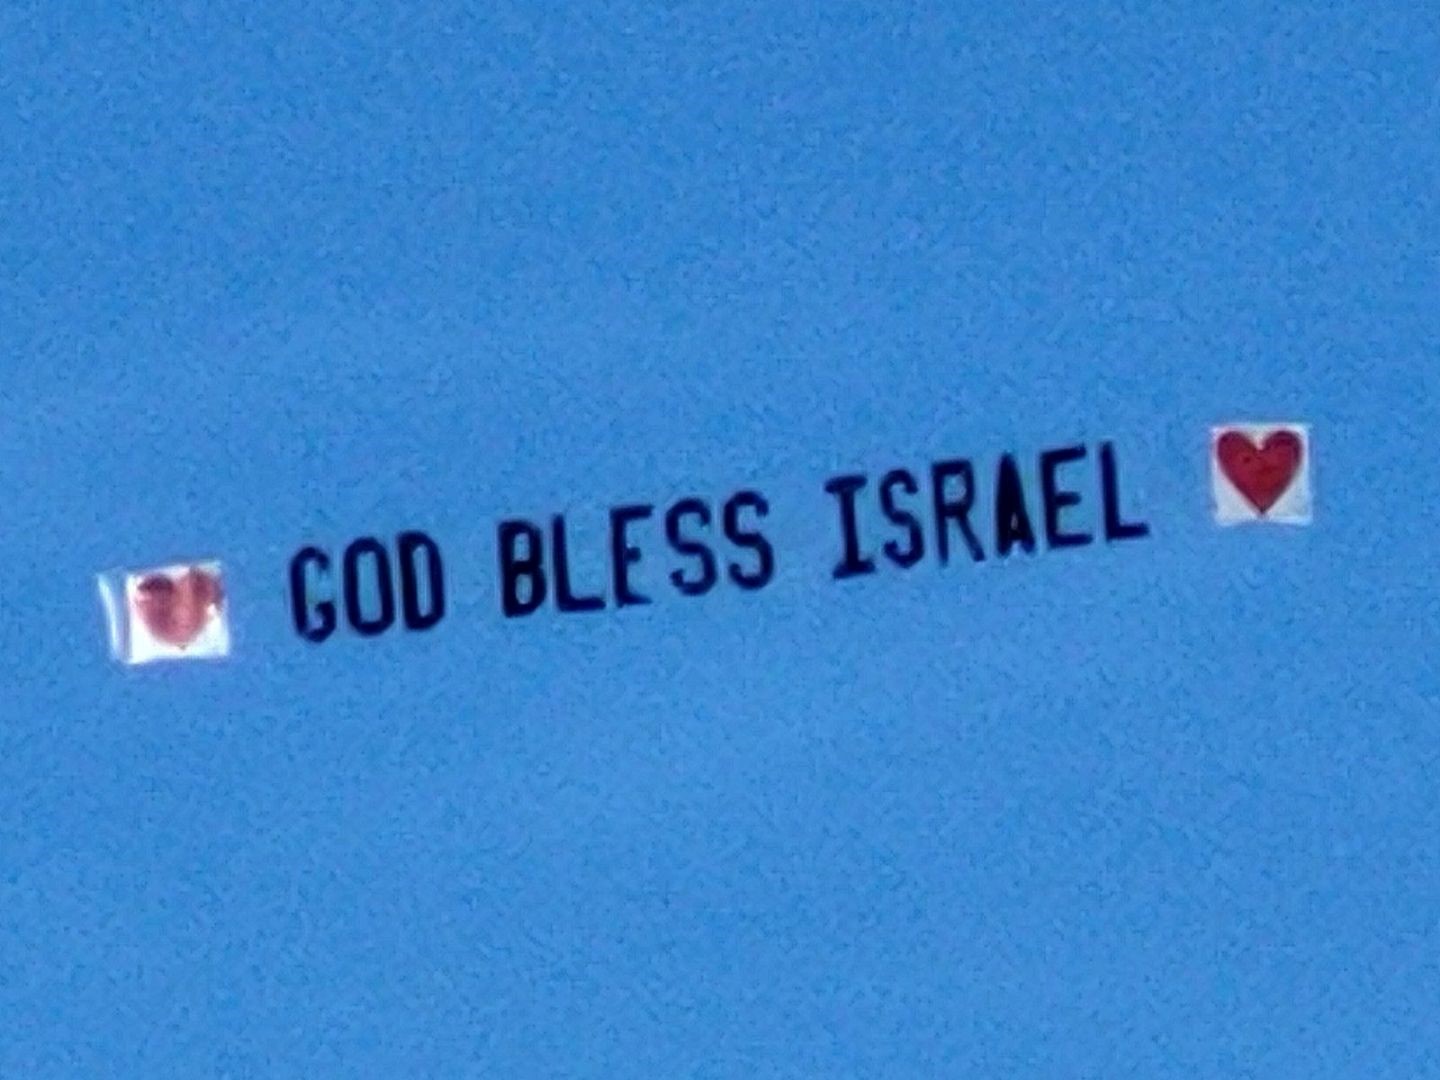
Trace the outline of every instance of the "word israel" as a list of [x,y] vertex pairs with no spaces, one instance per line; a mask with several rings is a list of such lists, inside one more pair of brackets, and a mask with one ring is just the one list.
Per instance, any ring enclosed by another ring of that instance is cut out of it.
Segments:
[[[1040,499],[1027,494],[1023,471],[1014,454],[1004,453],[990,469],[978,470],[969,458],[938,460],[923,471],[924,485],[912,470],[901,467],[885,472],[868,496],[884,518],[886,539],[878,544],[873,519],[863,522],[859,504],[872,484],[865,474],[840,475],[827,482],[824,489],[836,499],[843,552],[832,572],[836,580],[874,573],[880,556],[900,569],[912,568],[927,557],[927,534],[932,534],[934,556],[940,565],[947,565],[958,546],[974,562],[984,561],[989,553],[1003,558],[1016,549],[1033,554],[1042,536],[1047,550],[1086,546],[1102,535],[1106,543],[1149,536],[1149,525],[1123,517],[1116,455],[1112,443],[1103,442],[1092,460],[1084,444],[1042,450],[1035,459]],[[1098,502],[1098,510],[1086,506],[1086,502]]]

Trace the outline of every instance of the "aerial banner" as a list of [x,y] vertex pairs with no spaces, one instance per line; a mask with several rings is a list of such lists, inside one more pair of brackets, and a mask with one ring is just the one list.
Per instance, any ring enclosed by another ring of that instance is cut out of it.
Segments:
[[[944,458],[834,475],[816,484],[809,512],[831,522],[829,554],[808,553],[818,578],[840,582],[875,574],[898,575],[927,564],[936,571],[1001,560],[1083,557],[1075,549],[1148,541],[1153,531],[1121,479],[1120,456],[1112,440]],[[565,510],[528,517],[502,517],[493,522],[493,548],[464,554],[490,567],[495,616],[507,620],[620,612],[658,602],[695,603],[718,589],[756,593],[771,587],[779,563],[795,556],[771,518],[772,500],[762,490],[749,486],[718,492],[671,493],[667,498],[638,497],[606,509],[607,528],[584,528]],[[446,557],[434,536],[414,527],[390,539],[367,534],[334,544],[313,538],[297,550],[284,571],[292,627],[299,638],[317,646],[338,633],[367,638],[432,630],[447,616]],[[217,659],[230,656],[232,627],[221,563],[213,559],[99,575],[112,655],[127,666],[166,660]],[[1309,427],[1298,423],[1235,423],[1211,428],[1210,463],[1214,518],[1221,525],[1255,522],[1306,524],[1312,520]]]

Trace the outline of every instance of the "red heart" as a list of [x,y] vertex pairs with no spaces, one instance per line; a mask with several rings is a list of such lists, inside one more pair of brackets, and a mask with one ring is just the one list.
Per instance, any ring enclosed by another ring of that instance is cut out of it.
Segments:
[[1227,431],[1217,440],[1216,455],[1223,473],[1240,493],[1263,515],[1275,504],[1297,475],[1302,461],[1303,447],[1301,439],[1293,432],[1286,430],[1273,431],[1258,447],[1250,437],[1238,431]]
[[173,646],[184,648],[195,641],[211,617],[212,611],[223,599],[222,587],[217,577],[201,569],[192,568],[176,579],[162,573],[149,575],[136,586],[135,608],[155,637]]

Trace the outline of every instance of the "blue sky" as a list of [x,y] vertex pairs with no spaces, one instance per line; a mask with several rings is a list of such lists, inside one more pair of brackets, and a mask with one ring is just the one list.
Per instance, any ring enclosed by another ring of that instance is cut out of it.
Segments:
[[[1440,1076],[1437,861],[1434,494],[1437,27],[1417,5],[1340,3],[1287,12],[1266,6],[604,3],[247,6],[13,5],[0,17],[0,279],[6,292],[0,452],[0,1073],[19,1076],[1018,1076]],[[1145,540],[831,581],[839,550],[828,477],[1015,453],[1115,443],[1127,508],[1152,526]],[[579,572],[603,579],[608,508],[699,495],[718,504],[741,487],[765,493],[777,570],[767,588],[682,599],[665,590],[663,539],[645,542],[651,607],[504,620],[495,579],[497,522],[566,513]],[[445,549],[449,613],[432,632],[304,643],[290,625],[285,568],[296,550],[423,528]],[[211,556],[225,560],[237,651],[229,662],[126,670],[109,663],[94,582],[99,570]],[[1208,427],[1231,418],[1311,423],[1317,519],[1309,528],[1218,529],[1208,513]]]

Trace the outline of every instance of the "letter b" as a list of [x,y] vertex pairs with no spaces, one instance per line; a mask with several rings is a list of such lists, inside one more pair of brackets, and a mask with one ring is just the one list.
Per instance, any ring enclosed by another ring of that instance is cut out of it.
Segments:
[[[544,559],[543,533],[535,524],[522,520],[503,521],[499,527],[498,542],[502,590],[502,608],[506,618],[531,614],[542,606],[546,600],[547,588],[543,565]],[[521,581],[529,582],[522,598]],[[521,537],[525,540],[523,553],[519,550]]]

